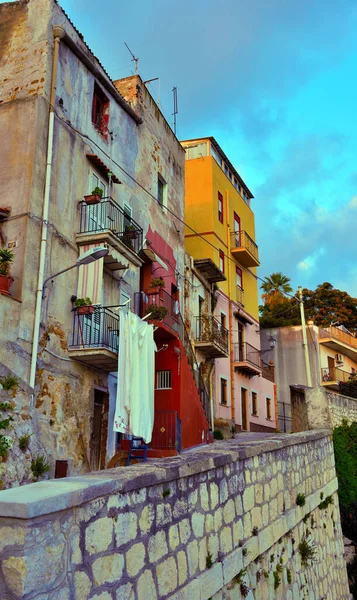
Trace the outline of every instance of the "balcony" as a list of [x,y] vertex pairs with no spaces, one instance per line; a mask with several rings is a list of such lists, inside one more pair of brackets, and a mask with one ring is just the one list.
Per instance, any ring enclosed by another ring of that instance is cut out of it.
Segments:
[[166,327],[178,334],[180,326],[179,302],[162,289],[157,290],[159,291],[152,292],[148,289],[146,293],[140,292],[135,294],[135,312],[142,318],[151,313],[151,314],[147,321],[161,323]]
[[337,390],[339,389],[339,382],[344,382],[348,381],[351,375],[352,374],[348,372],[334,367],[321,368],[321,386]]
[[357,362],[357,338],[350,334],[336,327],[331,326],[326,328],[319,328],[318,342],[334,350],[334,352],[345,355]]
[[[108,372],[116,371],[118,367],[119,321],[118,313],[113,310],[115,307],[90,306],[77,308],[73,310],[73,318],[72,331],[69,337],[69,341],[68,350],[70,358],[83,363],[89,366],[93,366]],[[86,315],[82,312],[89,309]]]
[[256,267],[260,265],[258,254],[258,247],[249,235],[244,230],[239,232],[232,232],[231,237],[231,252],[240,264],[245,267]]
[[236,301],[238,305],[243,306],[244,306],[244,291],[238,284],[236,287]]
[[207,359],[211,359],[224,357],[228,357],[228,331],[217,319],[212,316],[199,316],[195,318],[195,348],[199,350]]
[[247,343],[234,343],[233,346],[233,361],[234,367],[237,371],[242,373],[250,377],[262,374],[262,366],[261,362],[260,351]]
[[262,377],[273,383],[275,382],[274,373],[274,366],[272,365],[270,365],[262,361]]
[[[137,266],[142,266],[142,261],[138,256],[143,244],[143,230],[111,197],[105,197],[97,204],[88,204],[83,201],[79,203],[80,209],[80,217],[79,230],[77,234],[76,240],[78,244],[106,243],[115,249]],[[108,265],[112,264],[108,261]]]

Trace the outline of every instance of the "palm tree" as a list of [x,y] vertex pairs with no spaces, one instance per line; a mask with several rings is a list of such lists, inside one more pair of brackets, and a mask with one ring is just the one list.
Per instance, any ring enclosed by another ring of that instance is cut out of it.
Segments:
[[265,300],[291,293],[293,291],[290,282],[290,278],[284,275],[280,272],[276,272],[278,273],[273,273],[268,277],[265,278],[265,282],[260,286],[264,293],[263,297]]

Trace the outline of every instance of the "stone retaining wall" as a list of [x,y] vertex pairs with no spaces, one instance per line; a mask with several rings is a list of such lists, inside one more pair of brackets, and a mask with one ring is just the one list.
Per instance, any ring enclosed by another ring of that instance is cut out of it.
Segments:
[[357,421],[357,399],[349,397],[339,393],[328,390],[322,387],[310,388],[303,386],[290,386],[291,394],[292,428],[293,432],[305,431],[308,429],[329,428],[333,428],[342,424],[343,419],[350,421]]
[[[65,600],[69,599],[136,600],[198,600],[239,598],[245,584],[249,599],[350,599],[344,561],[332,443],[328,430],[291,435],[277,435],[262,442],[239,443],[238,439],[224,441],[178,457],[100,472],[91,475],[39,483],[0,492],[0,599],[5,600],[34,599]],[[316,545],[316,560],[307,566],[302,565],[298,547],[303,538]],[[334,501],[324,509],[318,507],[322,499],[331,496]],[[296,505],[297,494],[304,494],[307,502],[301,507]]]

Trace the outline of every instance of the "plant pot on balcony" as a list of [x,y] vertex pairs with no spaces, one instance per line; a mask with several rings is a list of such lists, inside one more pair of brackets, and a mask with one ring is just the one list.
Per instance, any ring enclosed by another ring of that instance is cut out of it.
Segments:
[[92,194],[84,196],[84,201],[85,201],[87,205],[92,205],[100,203],[101,199],[101,196],[98,194]]
[[0,274],[0,293],[10,296],[10,292],[9,292],[11,285],[14,280],[12,277]]
[[86,305],[88,306],[81,306],[77,307],[77,314],[80,315],[91,315],[94,313],[95,309],[95,307],[91,305]]

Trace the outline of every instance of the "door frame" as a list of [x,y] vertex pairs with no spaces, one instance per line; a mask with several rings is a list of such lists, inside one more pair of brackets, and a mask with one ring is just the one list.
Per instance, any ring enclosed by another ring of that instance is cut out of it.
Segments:
[[248,389],[243,387],[241,387],[241,423],[242,431],[249,431],[249,418],[248,407],[249,409],[248,402]]

